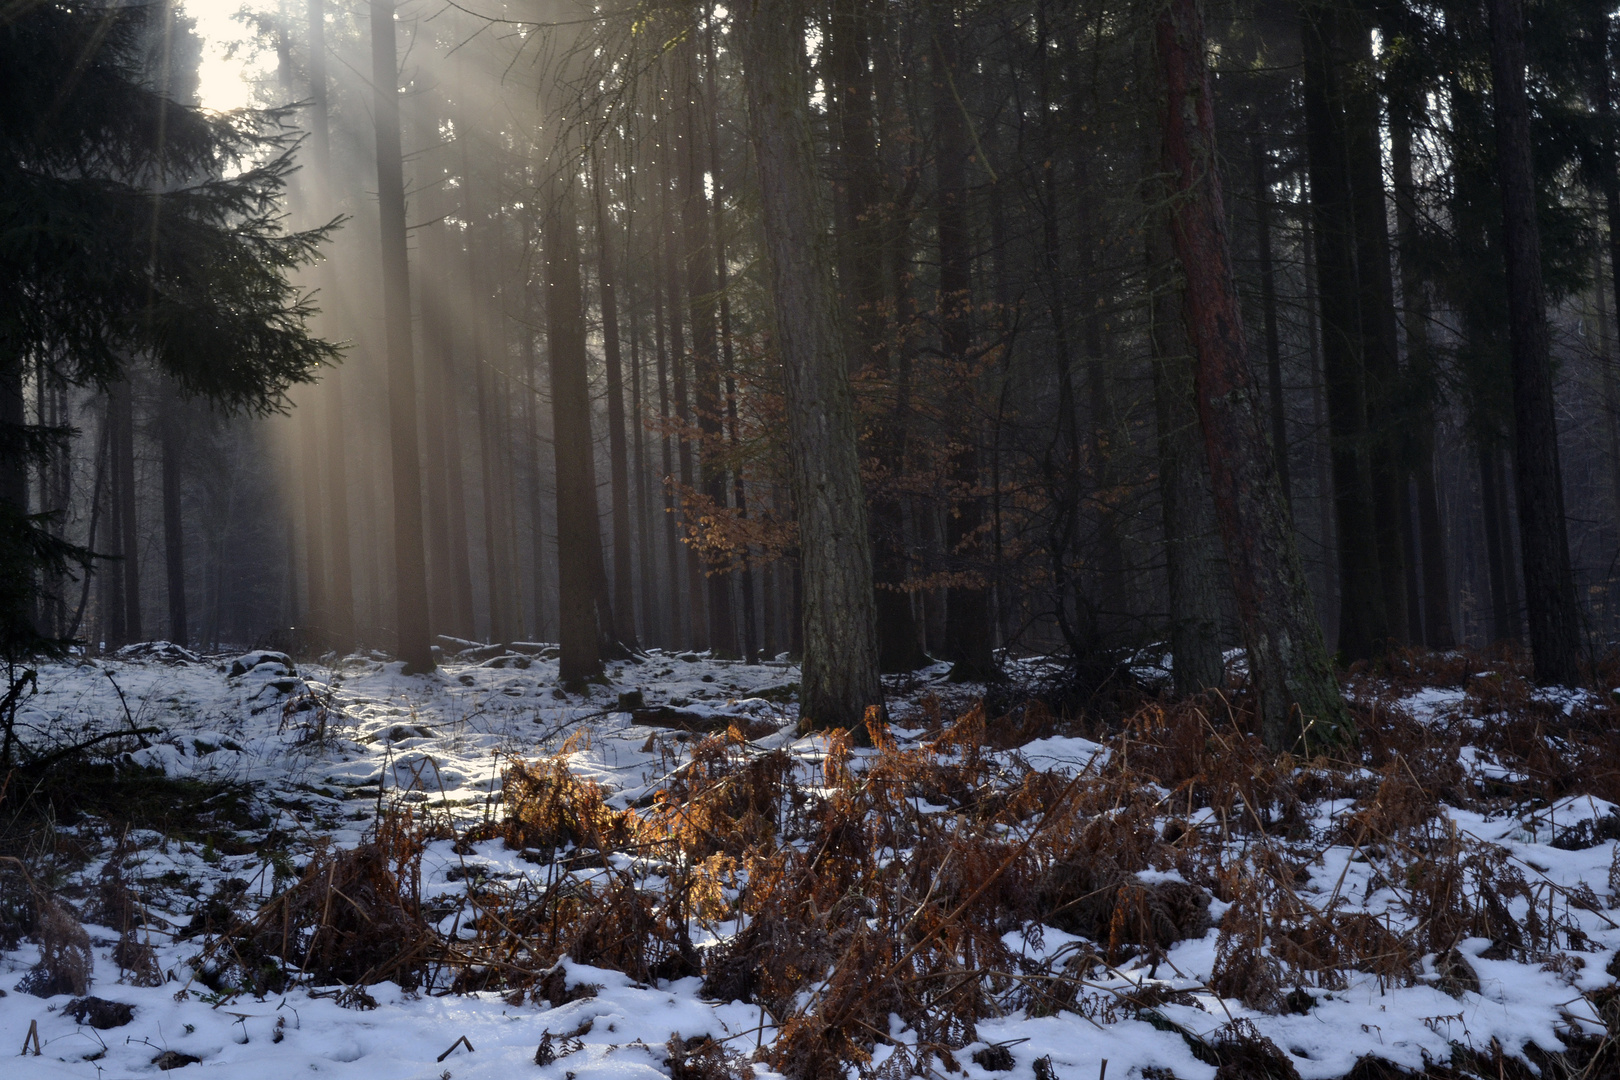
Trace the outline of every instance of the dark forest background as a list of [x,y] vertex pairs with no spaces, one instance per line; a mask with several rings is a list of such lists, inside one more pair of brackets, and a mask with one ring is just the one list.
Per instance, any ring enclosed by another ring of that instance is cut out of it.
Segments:
[[[399,401],[390,413],[389,356],[411,362],[427,628],[464,641],[557,640],[562,582],[578,581],[613,640],[750,657],[799,652],[802,581],[778,341],[736,12],[716,6],[288,2],[245,18],[269,73],[256,92],[299,143],[283,209],[297,229],[343,218],[320,260],[294,279],[314,294],[313,332],[344,347],[340,363],[288,391],[284,416],[228,416],[135,354],[115,382],[81,381],[32,356],[21,372],[24,421],[75,433],[27,471],[27,504],[61,537],[112,557],[89,580],[42,574],[34,613],[41,629],[110,649],[134,640],[394,649],[402,615],[396,554]],[[1194,412],[1161,152],[1163,104],[1147,7],[1090,0],[825,0],[805,7],[805,84],[849,350],[884,668],[899,671],[944,657],[965,677],[992,676],[999,654],[1056,654],[1101,670],[1136,652],[1216,655],[1241,643]],[[1225,219],[1249,354],[1301,556],[1328,645],[1346,663],[1408,644],[1442,647],[1524,641],[1538,582],[1526,578],[1490,12],[1477,3],[1308,2],[1211,4],[1205,9]],[[1584,653],[1606,651],[1620,632],[1620,392],[1616,386],[1615,30],[1607,4],[1554,0],[1525,6],[1529,115],[1570,582]],[[198,45],[182,16],[154,8],[148,71],[179,102],[195,101]],[[391,156],[403,193],[408,293],[388,273]],[[557,475],[558,443],[589,447],[582,475]],[[590,551],[559,577],[559,536]],[[377,27],[395,31],[393,59],[377,51]],[[559,341],[563,324],[582,329],[583,350]],[[397,149],[383,135],[392,98]]]

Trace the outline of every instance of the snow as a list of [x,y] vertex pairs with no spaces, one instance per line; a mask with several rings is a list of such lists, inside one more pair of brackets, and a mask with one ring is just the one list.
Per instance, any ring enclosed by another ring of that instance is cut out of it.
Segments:
[[[387,798],[420,802],[467,823],[498,813],[504,759],[563,753],[574,772],[603,784],[621,808],[659,788],[696,734],[633,723],[619,695],[639,691],[646,706],[747,724],[753,752],[783,747],[798,761],[806,784],[820,783],[828,741],[794,734],[796,668],[783,661],[754,665],[654,650],[641,661],[610,664],[606,684],[569,696],[558,688],[555,656],[540,644],[498,656],[448,661],[431,676],[405,676],[397,662],[355,655],[330,665],[306,665],[269,651],[202,659],[172,646],[135,649],[112,659],[46,665],[19,716],[25,738],[63,743],[119,727],[160,727],[130,759],[175,775],[252,783],[277,830],[307,853],[326,837],[340,846],[358,843]],[[328,988],[299,987],[280,995],[223,999],[188,978],[201,942],[174,940],[190,902],[231,877],[247,880],[253,900],[270,896],[276,879],[254,855],[221,854],[145,833],[127,837],[126,874],[145,883],[182,876],[194,885],[155,907],[146,933],[171,981],[155,989],[122,984],[111,955],[115,929],[88,926],[97,960],[91,993],[134,1005],[133,1023],[103,1032],[77,1024],[62,1012],[66,997],[43,1000],[14,989],[39,952],[30,941],[0,955],[0,1049],[20,1046],[34,1023],[45,1053],[24,1059],[22,1076],[96,1079],[157,1073],[152,1060],[164,1049],[189,1054],[220,1080],[280,1080],[292,1076],[627,1080],[665,1076],[668,1039],[706,1034],[747,1056],[776,1037],[774,1021],[757,1005],[702,1000],[698,978],[643,985],[618,972],[563,962],[569,986],[595,985],[595,995],[554,1008],[486,993],[443,996],[382,984],[368,988],[376,1009],[343,1008]],[[1615,840],[1565,851],[1573,829],[1595,833],[1618,807],[1578,795],[1509,818],[1444,807],[1446,822],[1464,841],[1497,851],[1587,942],[1566,952],[1579,963],[1535,965],[1485,957],[1489,941],[1469,938],[1457,946],[1479,977],[1480,990],[1452,998],[1429,983],[1398,987],[1354,971],[1341,989],[1308,988],[1318,1003],[1307,1015],[1259,1013],[1209,991],[1218,930],[1171,946],[1158,963],[1128,961],[1087,986],[1079,1011],[1033,1017],[1020,1009],[977,1023],[978,1041],[954,1052],[967,1076],[1033,1080],[1037,1058],[1064,1077],[1125,1077],[1156,1067],[1188,1080],[1214,1076],[1183,1039],[1117,1007],[1120,995],[1150,984],[1177,995],[1157,1011],[1192,1034],[1211,1038],[1232,1019],[1245,1019],[1290,1055],[1303,1080],[1339,1078],[1368,1053],[1410,1068],[1450,1057],[1452,1045],[1559,1048],[1572,1028],[1599,1033],[1603,1026],[1581,993],[1613,982],[1604,969],[1620,947],[1620,916],[1607,892]],[[1328,844],[1308,866],[1299,896],[1396,921],[1411,917],[1375,858],[1343,844]],[[423,856],[423,901],[463,897],[467,875],[542,880],[549,871],[490,840],[460,854],[436,840]],[[1001,754],[1009,765],[1071,777],[1105,767],[1109,748],[1085,738],[1053,735]],[[905,745],[924,735],[917,700],[950,694],[944,665],[906,680],[891,732]],[[1029,963],[1058,963],[1087,943],[1054,927],[1024,927],[1002,940]],[[1462,691],[1425,689],[1402,703],[1419,720],[1453,715],[1465,705]],[[1008,1047],[1014,1070],[989,1074],[971,1056],[990,1044]],[[1512,772],[1467,746],[1461,762],[1470,775],[1499,778]],[[895,1017],[891,1045],[877,1046],[873,1067],[918,1041]],[[1323,834],[1354,808],[1326,799],[1310,809]],[[562,1056],[536,1066],[535,1049],[548,1031]],[[737,931],[724,921],[693,934],[699,946]],[[1137,875],[1144,884],[1183,880],[1168,866]],[[1599,899],[1593,911],[1569,900],[1584,885]],[[95,882],[107,851],[79,871],[80,881]],[[1190,825],[1219,831],[1220,823],[1203,811]],[[857,750],[850,765],[859,770],[872,754]]]

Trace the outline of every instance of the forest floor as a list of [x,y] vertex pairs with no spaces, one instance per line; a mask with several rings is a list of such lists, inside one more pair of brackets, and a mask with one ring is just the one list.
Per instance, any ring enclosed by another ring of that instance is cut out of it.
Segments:
[[983,687],[948,683],[944,665],[892,682],[891,724],[869,740],[795,734],[796,669],[661,652],[618,664],[586,695],[563,696],[550,648],[473,650],[420,677],[379,656],[297,665],[274,653],[198,657],[157,643],[106,659],[45,665],[17,718],[33,748],[104,736],[94,761],[10,774],[0,799],[0,1055],[24,1048],[27,1077],[129,1077],[189,1066],[221,1078],[350,1077],[575,1080],[961,1076],[1050,1079],[1620,1076],[1620,707],[1614,694],[1534,691],[1512,655],[1411,654],[1349,677],[1360,745],[1309,761],[1266,753],[1248,733],[1242,695],[1169,705],[1153,694],[1154,668],[1137,668],[1079,717],[1055,714],[1034,692],[1055,669],[1023,661],[983,709]]

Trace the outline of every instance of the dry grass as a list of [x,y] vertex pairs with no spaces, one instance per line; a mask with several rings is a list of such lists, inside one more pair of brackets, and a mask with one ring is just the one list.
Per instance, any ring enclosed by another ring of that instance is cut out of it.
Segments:
[[[1106,734],[1107,761],[1072,778],[1033,770],[997,748],[1061,723],[1037,702],[1007,721],[974,709],[905,747],[874,726],[868,755],[837,734],[813,773],[783,752],[760,753],[739,730],[709,736],[664,763],[668,782],[638,810],[613,808],[604,789],[571,773],[565,757],[506,763],[502,816],[460,834],[456,849],[496,837],[547,870],[508,882],[468,876],[462,923],[474,936],[436,934],[418,898],[421,846],[448,826],[398,807],[359,850],[322,854],[288,891],[221,938],[243,973],[274,957],[282,970],[324,984],[393,980],[434,990],[492,991],[559,1004],[570,997],[557,962],[564,956],[648,981],[701,974],[707,996],[759,1004],[778,1033],[761,1059],[794,1080],[843,1077],[888,1039],[892,1014],[918,1033],[916,1047],[891,1055],[882,1075],[954,1071],[979,1022],[1019,1008],[1040,1016],[1068,1010],[1102,1023],[1133,1015],[1170,1028],[1157,1006],[1195,999],[1152,980],[1112,978],[1131,964],[1154,973],[1174,943],[1209,931],[1211,897],[1226,902],[1208,992],[1266,1011],[1310,1011],[1317,991],[1342,989],[1355,972],[1398,987],[1429,977],[1455,996],[1479,986],[1459,942],[1488,937],[1493,955],[1571,971],[1586,943],[1570,913],[1599,900],[1528,876],[1503,850],[1456,832],[1445,805],[1504,815],[1577,790],[1620,795],[1620,732],[1607,699],[1588,698],[1567,709],[1532,692],[1519,656],[1409,652],[1349,679],[1362,742],[1339,757],[1302,760],[1265,751],[1243,699],[1141,700]],[[1195,1048],[1224,1077],[1295,1077],[1287,1055],[1241,1023]],[[1304,887],[1329,849],[1347,853],[1395,896],[1388,915]],[[741,1080],[747,1067],[716,1044],[674,1037],[668,1046],[674,1076]],[[1082,936],[1089,944],[1035,963],[1008,950],[1007,931],[1044,925]],[[1420,724],[1398,702],[1421,685],[1462,690],[1461,706]],[[1433,1065],[1433,1077],[1514,1075],[1518,1059],[1501,1051]],[[1462,745],[1479,747],[1518,780],[1479,784],[1459,764]],[[1606,1062],[1618,1055],[1609,1043],[1572,1044],[1566,1061]],[[693,924],[721,929],[726,942],[701,952],[692,945]],[[1612,995],[1594,1003],[1614,1028],[1620,1005]],[[1316,811],[1327,799],[1341,808],[1324,827]],[[1354,1076],[1397,1075],[1370,1060]]]

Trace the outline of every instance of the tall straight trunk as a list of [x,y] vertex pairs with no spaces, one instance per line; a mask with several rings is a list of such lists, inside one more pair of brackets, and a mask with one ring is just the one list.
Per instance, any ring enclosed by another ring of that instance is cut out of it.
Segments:
[[[0,337],[0,436],[5,436],[8,442],[19,434],[28,422],[25,383],[26,358],[19,349]],[[8,447],[7,452],[0,454],[0,502],[8,503],[19,517],[28,515],[30,511],[28,458]],[[35,589],[31,583],[23,589],[27,599],[18,613],[30,626],[38,626],[34,601]],[[7,726],[7,754],[0,758],[0,766],[10,766],[9,738],[12,729]]]
[[164,379],[160,388],[158,420],[160,443],[168,612],[168,639],[184,647],[189,642],[185,582],[185,564],[182,514],[183,450],[184,437],[176,389],[170,380]]
[[390,446],[394,524],[395,631],[397,653],[411,671],[427,672],[435,666],[431,649],[424,546],[416,395],[397,81],[398,77],[393,0],[369,0],[372,46],[373,117],[375,129],[389,408]]
[[121,473],[115,457],[118,438],[118,418],[114,400],[115,390],[109,386],[102,424],[104,430],[102,452],[104,464],[98,465],[98,474],[104,472],[106,479],[106,554],[113,562],[99,576],[97,603],[98,637],[105,646],[115,648],[128,642],[125,630],[124,579],[122,564],[123,536],[121,525],[122,501],[120,493]]
[[[630,379],[631,396],[629,420],[631,426],[637,544],[636,551],[640,578],[639,589],[642,634],[649,643],[665,640],[661,630],[661,614],[655,567],[652,519],[648,487],[648,464],[645,444],[646,428],[643,392],[644,378],[640,310],[632,292],[630,303]],[[634,236],[633,229],[626,229],[630,237]]]
[[[1597,277],[1600,293],[1606,280],[1615,301],[1615,316],[1620,320],[1620,154],[1614,139],[1615,106],[1608,16],[1606,12],[1596,17],[1592,33],[1598,47],[1593,66],[1597,74],[1597,106],[1600,117],[1606,121],[1600,159],[1600,180],[1608,236],[1609,270],[1605,279],[1599,255]],[[1605,333],[1602,365],[1606,415],[1609,439],[1610,474],[1615,520],[1620,524],[1620,410],[1620,396],[1616,395],[1614,365],[1618,362],[1612,350],[1611,339]],[[1612,598],[1610,602],[1612,611],[1620,598]]]
[[1176,271],[1167,222],[1154,221],[1146,238],[1150,292],[1150,332],[1160,491],[1164,532],[1173,688],[1179,697],[1225,686],[1224,657],[1220,639],[1221,578],[1228,573],[1217,524],[1194,387],[1195,366],[1183,318],[1184,300]]
[[1514,469],[1513,453],[1502,454],[1496,474],[1497,482],[1497,504],[1500,514],[1499,527],[1503,543],[1506,596],[1508,610],[1510,614],[1510,631],[1515,640],[1523,639],[1525,629],[1523,616],[1526,610],[1519,573],[1520,541],[1516,535],[1513,492],[1515,488],[1510,479]]
[[[856,345],[851,361],[857,369],[870,365],[883,376],[889,376],[893,350],[886,343],[883,272],[883,236],[888,224],[878,202],[881,196],[876,118],[873,111],[873,82],[869,67],[872,27],[879,13],[859,0],[834,0],[829,25],[828,72],[835,88],[831,101],[836,134],[834,221],[838,242],[839,277]],[[898,497],[879,489],[869,498],[880,663],[884,672],[911,671],[928,662],[919,640],[910,597],[903,589],[907,574],[903,514]],[[897,407],[879,419],[868,451],[886,470],[899,471],[905,418]]]
[[[294,472],[301,496],[304,524],[301,549],[307,598],[303,624],[297,628],[302,642],[318,653],[325,648],[328,613],[324,523],[322,515],[322,445],[318,435],[321,417],[316,387],[302,387],[301,400],[295,410],[297,453]],[[319,221],[313,204],[319,199],[320,177],[313,177],[291,189],[295,216],[312,225]],[[278,27],[277,40],[280,79],[283,91],[291,97],[297,94],[291,59],[290,28],[284,23]]]
[[[1609,312],[1608,295],[1604,282],[1605,275],[1601,247],[1594,251],[1595,275],[1599,322],[1599,361],[1610,474],[1612,508],[1610,522],[1620,529],[1620,391],[1614,371],[1616,361],[1612,326]],[[1615,585],[1612,577],[1608,584],[1610,595],[1608,604],[1612,623],[1616,614],[1616,603],[1620,598],[1614,595]]]
[[675,462],[669,427],[672,419],[669,376],[669,352],[666,337],[666,320],[663,288],[658,273],[662,268],[662,254],[666,246],[660,225],[654,235],[654,300],[656,371],[658,385],[662,479],[661,483],[664,543],[668,569],[666,584],[668,618],[665,643],[672,648],[689,642],[681,614],[686,608],[681,599],[681,547],[677,535],[676,507],[672,487],[675,477]]
[[1345,121],[1355,235],[1355,256],[1370,441],[1368,455],[1375,511],[1374,526],[1386,620],[1391,641],[1408,642],[1421,628],[1408,628],[1407,568],[1401,521],[1409,515],[1407,474],[1402,450],[1403,430],[1397,416],[1401,383],[1386,196],[1383,180],[1380,104],[1370,29],[1352,16],[1345,25],[1351,69],[1345,73],[1346,95]]
[[1313,421],[1317,437],[1314,449],[1318,516],[1318,530],[1322,554],[1322,589],[1318,599],[1324,628],[1337,627],[1337,595],[1333,585],[1337,563],[1335,530],[1333,518],[1331,440],[1325,398],[1325,376],[1322,359],[1321,338],[1316,298],[1315,247],[1314,232],[1306,219],[1301,227],[1302,267],[1305,289],[1304,301],[1309,369],[1311,373]]
[[1407,371],[1421,398],[1411,426],[1410,449],[1417,504],[1418,546],[1421,552],[1424,642],[1433,649],[1450,649],[1457,643],[1451,615],[1450,577],[1434,462],[1436,421],[1434,403],[1436,377],[1428,329],[1430,304],[1418,261],[1418,205],[1412,153],[1413,125],[1421,108],[1414,94],[1391,100],[1390,120],[1392,173],[1394,181],[1401,294],[1407,350]]
[[328,603],[322,492],[321,429],[320,405],[315,399],[315,387],[305,387],[303,402],[295,411],[298,447],[298,471],[304,514],[303,555],[307,604],[301,636],[305,644],[319,653],[327,646]]
[[1481,490],[1481,503],[1487,559],[1487,571],[1490,590],[1492,642],[1518,638],[1509,583],[1512,569],[1506,548],[1504,529],[1506,514],[1501,502],[1504,486],[1500,474],[1500,456],[1496,448],[1481,442],[1476,452]]
[[110,405],[114,417],[113,436],[111,447],[120,554],[124,557],[121,566],[122,634],[119,644],[143,640],[139,565],[140,561],[135,470],[133,387],[127,376],[110,387]]
[[1093,241],[1088,241],[1085,262],[1086,291],[1091,295],[1090,308],[1082,322],[1082,342],[1084,350],[1088,411],[1090,415],[1088,455],[1093,464],[1092,489],[1097,510],[1097,572],[1095,576],[1097,631],[1115,633],[1124,625],[1130,612],[1126,594],[1126,567],[1119,514],[1108,498],[1118,483],[1115,443],[1118,428],[1105,353],[1103,320],[1100,313],[1102,285],[1092,250]]
[[[688,298],[696,423],[700,435],[697,446],[702,493],[719,512],[728,506],[719,385],[717,303],[709,205],[705,193],[700,91],[697,68],[695,35],[689,35],[677,49],[679,103],[677,117],[683,128],[678,163],[684,267]],[[709,570],[703,580],[707,601],[707,643],[718,655],[738,655],[731,599],[731,574],[721,570]],[[693,564],[702,572],[702,562],[694,557]]]
[[1343,62],[1339,48],[1343,15],[1333,7],[1316,7],[1302,13],[1304,116],[1313,231],[1316,247],[1317,288],[1323,337],[1323,367],[1329,425],[1338,557],[1339,652],[1350,660],[1369,657],[1383,649],[1390,635],[1380,563],[1371,464],[1368,452],[1368,420],[1357,269],[1351,172],[1343,114]]
[[956,437],[960,440],[949,461],[949,474],[956,491],[945,525],[946,562],[957,570],[960,579],[947,590],[944,657],[954,663],[953,679],[984,680],[995,676],[988,590],[971,564],[969,549],[976,544],[984,519],[983,500],[976,492],[980,479],[977,433],[970,419],[974,414],[967,386],[973,301],[971,287],[972,238],[968,221],[965,165],[970,149],[957,88],[965,75],[954,8],[947,6],[936,10],[930,68],[936,137],[935,164],[938,191],[936,221],[939,274],[940,350],[952,370],[946,377],[962,383],[956,416]]
[[541,313],[528,286],[524,290],[524,300],[529,315],[522,330],[522,360],[529,390],[524,396],[525,440],[527,451],[528,495],[530,522],[531,589],[534,599],[534,637],[544,641],[547,628],[545,554],[545,517],[542,478],[542,460],[539,418],[540,405],[538,357],[532,327]]
[[418,290],[423,339],[420,359],[423,383],[424,486],[427,502],[427,546],[432,594],[430,607],[435,630],[468,639],[476,634],[460,424],[460,391],[465,374],[460,368],[454,312],[471,308],[456,270],[458,242],[451,237],[443,220],[455,207],[445,192],[448,171],[438,131],[439,114],[445,99],[436,93],[419,93],[415,103],[417,141],[423,148],[417,162],[424,225],[418,230],[421,254]]
[[749,126],[759,170],[763,228],[785,389],[790,463],[797,505],[802,569],[804,654],[800,698],[802,722],[813,727],[854,727],[872,707],[882,710],[869,533],[861,478],[855,408],[849,378],[849,355],[834,277],[836,257],[824,192],[818,175],[803,69],[802,15],[793,0],[756,0],[742,8],[744,79],[749,105]]
[[599,621],[603,565],[594,473],[594,452],[591,433],[585,322],[579,256],[579,240],[571,187],[565,179],[561,190],[553,192],[546,204],[544,233],[548,348],[552,403],[558,547],[559,645],[559,679],[566,688],[577,689],[603,672],[602,645],[612,631],[612,624]]
[[[688,355],[682,311],[683,290],[677,253],[685,250],[680,231],[675,226],[678,219],[669,212],[667,197],[669,187],[679,182],[680,174],[674,140],[667,128],[664,149],[666,172],[661,192],[665,197],[662,219],[666,224],[663,271],[666,284],[667,322],[674,414],[680,425],[675,444],[682,492],[696,491],[697,486],[696,465],[690,431],[694,428],[688,382]],[[687,630],[686,644],[690,649],[703,650],[710,647],[706,592],[707,586],[701,558],[692,544],[684,543],[681,558],[682,574],[672,579],[672,589],[679,593],[684,587]],[[679,503],[679,514],[685,519],[682,527],[689,530],[697,523],[683,493]]]
[[[486,558],[486,579],[490,640],[505,643],[516,639],[519,617],[514,571],[509,467],[509,395],[503,392],[506,361],[504,316],[495,293],[500,264],[500,209],[483,170],[497,159],[482,146],[472,146],[476,129],[463,102],[463,129],[459,134],[465,214],[468,224],[467,269],[471,298],[469,306],[471,354],[478,408],[481,478]],[[463,85],[472,80],[464,74]]]
[[[721,362],[725,382],[727,438],[733,461],[731,492],[733,507],[740,519],[747,520],[748,504],[740,450],[740,426],[726,244],[725,202],[717,98],[719,82],[715,43],[715,18],[711,4],[705,22],[705,72],[709,94],[704,111],[707,121],[708,164],[713,183],[713,254],[718,302]],[[739,554],[740,569],[735,575],[738,580],[743,621],[738,643],[743,657],[749,664],[758,663],[755,573],[750,546],[744,545]]]
[[1271,437],[1272,447],[1285,500],[1292,504],[1292,489],[1288,456],[1288,441],[1271,227],[1272,209],[1269,155],[1264,134],[1257,131],[1253,141],[1256,197],[1256,241],[1258,252]]
[[416,231],[422,257],[414,279],[421,330],[420,363],[422,385],[422,430],[424,461],[425,529],[432,626],[436,633],[468,638],[473,632],[459,617],[453,580],[450,531],[454,525],[449,508],[450,478],[445,467],[450,450],[446,440],[445,415],[453,400],[445,369],[455,349],[449,314],[452,304],[444,269],[452,263],[443,218],[451,208],[444,195],[445,171],[435,150],[438,139],[438,95],[422,92],[413,101],[415,140],[421,148],[415,161],[420,212],[428,221]]
[[1041,0],[1034,9],[1037,106],[1043,119],[1038,129],[1037,155],[1042,163],[1034,191],[1041,225],[1041,274],[1039,279],[1053,340],[1049,351],[1057,392],[1052,435],[1043,453],[1041,469],[1052,510],[1045,547],[1052,574],[1055,612],[1060,633],[1076,658],[1083,657],[1095,647],[1090,619],[1084,633],[1077,624],[1084,610],[1077,597],[1072,565],[1082,502],[1080,486],[1084,471],[1074,382],[1070,324],[1066,301],[1068,280],[1062,240],[1056,144],[1052,122],[1052,82],[1050,73],[1048,3]]
[[604,174],[605,155],[599,155],[593,172],[599,294],[604,343],[611,484],[610,496],[613,537],[613,605],[616,621],[615,632],[619,641],[632,647],[636,643],[632,540],[629,501],[629,466],[625,424],[621,345],[619,331],[617,285],[613,249],[614,236],[607,209],[607,180]]
[[1507,277],[1514,417],[1515,477],[1529,633],[1536,682],[1542,685],[1576,686],[1581,635],[1569,550],[1558,446],[1545,292],[1543,283],[1528,100],[1525,85],[1526,58],[1522,0],[1490,0],[1491,50],[1498,175],[1503,203],[1503,238]]
[[1185,275],[1184,322],[1196,358],[1195,390],[1210,469],[1217,520],[1225,543],[1265,743],[1276,750],[1338,742],[1354,734],[1321,636],[1271,449],[1259,396],[1250,376],[1240,308],[1230,260],[1215,143],[1213,96],[1198,0],[1174,0],[1156,19],[1157,55],[1167,95],[1164,123],[1164,164],[1177,192],[1171,215],[1173,243]]
[[[333,368],[321,381],[325,425],[322,437],[326,499],[325,518],[329,564],[327,642],[341,654],[355,646],[354,593],[348,499],[347,455],[345,447],[346,420],[341,369]],[[333,176],[331,168],[328,83],[326,71],[325,0],[308,0],[307,73],[309,77],[312,217],[318,224],[331,216]],[[331,263],[316,268],[316,280],[323,288],[332,286]]]

